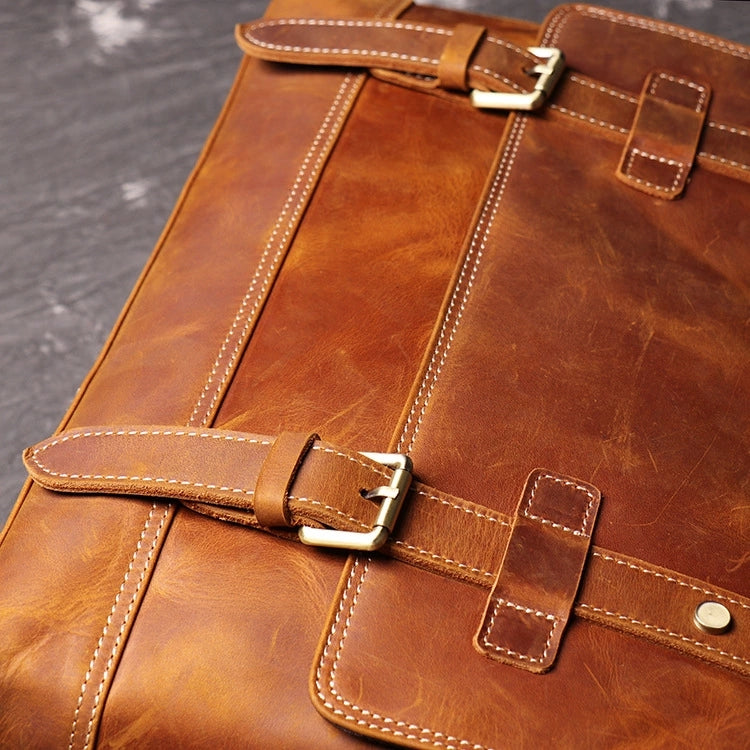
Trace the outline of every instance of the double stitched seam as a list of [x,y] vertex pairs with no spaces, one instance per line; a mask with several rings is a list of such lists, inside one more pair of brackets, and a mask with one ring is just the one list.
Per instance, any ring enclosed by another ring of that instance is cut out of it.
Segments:
[[[674,192],[678,187],[684,175],[686,167],[684,163],[646,152],[636,147],[632,147],[624,170],[623,171],[627,178],[637,183],[645,185],[654,189],[666,192]],[[631,172],[636,158],[646,159],[663,165],[675,169],[675,176],[671,184],[659,184],[634,176]]]
[[[505,654],[513,658],[534,663],[545,663],[548,658],[548,653],[555,630],[559,623],[559,618],[551,614],[519,605],[498,596],[483,636],[483,643],[486,647]],[[493,633],[496,618],[503,606],[514,610],[522,614],[545,620],[551,624],[543,650],[539,657],[533,657],[528,654],[519,652],[490,640]]]
[[[316,672],[316,683],[317,695],[328,709],[345,720],[360,726],[390,734],[395,737],[427,743],[450,750],[461,748],[470,748],[474,750],[490,750],[490,748],[411,723],[393,719],[359,706],[343,697],[338,691],[336,684],[336,675],[353,616],[354,609],[358,602],[369,567],[369,561],[361,562],[358,558],[353,565]],[[324,685],[324,671],[328,672],[327,679]],[[336,648],[331,662],[331,652]],[[355,578],[359,575],[355,586]],[[357,570],[362,566],[362,571]]]
[[[204,425],[208,420],[240,353],[245,338],[251,327],[280,262],[292,231],[327,153],[358,89],[357,83],[363,79],[359,76],[346,75],[329,110],[304,159],[269,239],[259,260],[252,280],[220,349],[207,380],[189,421],[192,425],[197,422],[201,406],[206,402],[213,385],[213,394],[199,422]],[[237,340],[226,364],[221,380],[214,384],[222,362],[238,330]]]
[[[595,500],[595,494],[586,487],[575,482],[548,474],[542,473],[537,476],[528,498],[520,512],[525,516],[539,522],[578,536],[590,536],[590,531],[586,528],[589,524],[591,511]],[[548,481],[571,487],[587,495],[589,499],[582,517],[580,528],[572,528],[535,514],[531,513],[531,507],[540,484],[543,481]]]
[[[486,244],[490,234],[515,161],[525,128],[526,118],[522,117],[515,121],[508,145],[482,210],[478,224],[445,313],[438,338],[427,369],[408,415],[397,449],[408,454],[414,445],[437,381],[445,364],[470,296],[481,262]],[[414,423],[413,431],[405,450],[403,445],[408,436],[412,423]]]
[[[113,644],[93,701],[93,706],[88,722],[83,747],[88,747],[99,703],[100,697],[121,642],[123,634],[131,615],[140,590],[171,507],[166,507],[154,535],[136,585],[130,599],[115,640]],[[132,572],[157,507],[154,502],[146,520],[130,562],[112,606],[85,675],[74,716],[70,737],[69,750],[72,750],[84,697],[88,689],[91,675],[111,626],[112,621]]]
[[[261,304],[263,297],[271,282],[289,237],[331,144],[358,89],[357,83],[363,79],[359,76],[346,75],[304,159],[297,176],[258,263],[253,278],[219,351],[210,373],[189,420],[189,424],[206,424],[239,355],[243,341]],[[241,325],[244,316],[245,321],[220,381],[214,388],[213,394],[199,421],[200,408],[208,398],[222,361],[236,331]],[[166,507],[163,521],[158,530],[135,592],[133,602],[148,571],[156,544],[172,507],[171,503]],[[87,685],[84,681],[74,721],[71,737],[71,749],[73,744],[79,711]],[[260,287],[251,306],[252,298],[278,237],[278,246],[269,264]],[[99,707],[99,696],[105,684],[103,679],[92,709],[91,727]],[[129,609],[123,618],[120,633],[124,630],[130,615]],[[114,609],[109,616],[103,632],[107,632]],[[98,658],[99,652],[98,647],[92,658],[92,665]],[[150,522],[149,516],[144,527],[144,534]],[[139,552],[140,539],[133,557]],[[119,637],[114,648],[119,648]],[[119,603],[116,596],[114,607]],[[124,580],[129,577],[129,568]]]
[[732,660],[748,665],[750,665],[750,660],[744,658],[740,656],[696,640],[678,632],[674,631],[636,619],[627,615],[586,604],[581,602],[578,606],[582,608],[624,621],[630,622],[632,624],[647,629],[676,640],[682,641],[711,652],[715,652]]
[[156,477],[132,475],[69,473],[54,470],[43,463],[40,458],[41,453],[55,446],[70,440],[89,438],[113,437],[118,436],[167,436],[224,440],[266,445],[271,445],[270,441],[247,438],[239,436],[221,435],[180,430],[119,430],[117,431],[94,431],[70,434],[54,440],[36,449],[31,457],[36,466],[46,475],[72,479],[80,479],[114,481],[133,481],[157,484],[170,484],[200,488],[253,496],[255,491],[249,489],[205,483],[170,477]]

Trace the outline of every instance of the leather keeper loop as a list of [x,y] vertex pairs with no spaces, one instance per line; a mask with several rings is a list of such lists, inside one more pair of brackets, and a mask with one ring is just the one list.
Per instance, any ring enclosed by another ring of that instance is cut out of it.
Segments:
[[482,624],[475,639],[477,648],[491,658],[533,672],[545,672],[554,662],[574,601],[590,546],[592,532],[600,501],[600,493],[594,486],[537,468],[529,477],[516,513],[502,564],[489,599]]
[[467,74],[471,58],[486,31],[484,27],[463,23],[457,25],[444,48],[439,61],[437,72],[439,84],[442,88],[464,91],[468,90]]
[[711,91],[707,84],[686,79],[682,76],[657,70],[647,77],[640,98],[635,118],[616,173],[618,178],[633,187],[652,196],[668,200],[677,198],[684,192],[697,154],[707,114]]
[[279,435],[271,447],[261,467],[255,488],[253,505],[256,519],[260,525],[267,528],[280,527],[290,527],[292,523],[287,503],[287,497],[304,457],[318,438],[317,434],[285,432]]

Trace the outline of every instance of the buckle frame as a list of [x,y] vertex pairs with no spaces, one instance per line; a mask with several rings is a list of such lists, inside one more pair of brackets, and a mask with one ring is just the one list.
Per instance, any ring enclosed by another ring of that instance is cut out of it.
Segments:
[[482,91],[475,89],[471,91],[471,102],[476,108],[519,110],[530,111],[539,108],[546,100],[561,76],[565,66],[565,58],[561,49],[550,47],[528,47],[528,52],[545,61],[534,66],[528,71],[530,75],[538,75],[533,91],[523,93]]
[[378,513],[370,532],[357,532],[318,528],[307,526],[300,527],[298,531],[299,538],[302,543],[313,546],[362,551],[374,551],[383,546],[394,527],[412,479],[412,460],[404,454],[370,453],[361,453],[366,457],[393,469],[393,474],[388,485],[375,487],[364,494],[365,499],[383,498]]

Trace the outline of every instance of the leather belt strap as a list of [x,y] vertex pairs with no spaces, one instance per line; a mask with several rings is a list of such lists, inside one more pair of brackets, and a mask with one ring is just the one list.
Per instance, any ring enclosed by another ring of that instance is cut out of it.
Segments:
[[[466,29],[461,25],[455,28],[398,21],[363,19],[317,19],[291,18],[263,21],[237,26],[236,37],[239,45],[247,53],[265,60],[306,64],[372,68],[390,70],[439,79],[441,63],[452,57],[457,32],[463,39]],[[492,91],[501,90],[522,92],[528,88],[530,79],[525,71],[541,60],[520,47],[487,34],[480,43],[473,39],[467,53],[463,56],[466,61],[465,83],[470,88]]]
[[[33,479],[48,489],[63,492],[128,495],[174,499],[215,518],[255,526],[254,499],[260,471],[276,440],[270,437],[221,430],[147,426],[88,428],[66,431],[26,450],[23,457]],[[573,609],[578,616],[653,640],[750,676],[750,600],[704,582],[612,551],[591,546]],[[513,521],[503,514],[413,481],[396,527],[382,552],[411,564],[491,589],[500,571]],[[378,507],[361,492],[390,482],[391,470],[363,455],[316,440],[295,467],[295,475],[288,484],[287,511],[291,526],[319,526],[358,532],[372,527]],[[734,627],[720,635],[702,633],[694,626],[695,607],[707,600],[719,602],[730,610]],[[550,523],[566,526],[560,519],[545,519]]]
[[[249,55],[270,61],[310,65],[330,65],[386,71],[388,80],[405,81],[416,89],[433,90],[439,86],[450,89],[465,88],[487,91],[527,93],[533,89],[535,80],[529,73],[541,60],[529,51],[489,34],[481,35],[478,27],[427,25],[406,22],[364,19],[294,19],[268,20],[237,26],[236,35],[239,46]],[[549,100],[549,109],[614,134],[629,136],[638,112],[639,97],[571,70],[562,75]],[[737,179],[750,180],[750,132],[734,123],[717,122],[707,118],[699,137],[697,161],[702,167],[727,174]],[[462,78],[456,53],[459,48],[465,70]]]

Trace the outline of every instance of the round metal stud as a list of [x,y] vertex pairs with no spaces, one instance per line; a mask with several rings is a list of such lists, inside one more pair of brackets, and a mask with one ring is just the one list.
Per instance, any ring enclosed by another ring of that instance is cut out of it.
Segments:
[[714,635],[721,634],[727,631],[731,625],[732,621],[732,616],[728,609],[722,604],[712,601],[705,601],[698,605],[695,611],[694,618],[695,625],[703,632]]

